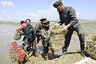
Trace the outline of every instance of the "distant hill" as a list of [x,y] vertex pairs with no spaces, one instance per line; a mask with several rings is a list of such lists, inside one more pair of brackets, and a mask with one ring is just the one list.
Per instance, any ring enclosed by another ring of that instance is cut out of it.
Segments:
[[85,20],[79,19],[79,22],[96,22],[96,20]]
[[[86,22],[84,23],[89,22],[95,22],[96,24],[96,20],[89,20],[83,19],[79,19],[78,18],[79,22],[83,23]],[[49,21],[51,22],[57,22],[61,20],[58,19],[54,21],[52,20]]]

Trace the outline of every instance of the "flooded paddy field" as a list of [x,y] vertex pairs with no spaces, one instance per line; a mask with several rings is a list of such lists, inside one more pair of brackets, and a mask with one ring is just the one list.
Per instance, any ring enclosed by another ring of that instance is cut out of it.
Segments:
[[[14,33],[17,27],[18,28],[20,27],[19,23],[18,26],[16,25],[4,24],[0,24],[0,45],[1,43],[0,48],[0,64],[10,64],[8,54],[7,44],[8,46],[7,42],[12,43],[10,42],[15,41],[13,38]],[[56,59],[58,60],[54,59],[54,61],[58,61],[57,60],[63,61],[61,59],[62,59],[66,58],[66,60],[67,58],[66,63],[67,61],[69,62],[69,64],[71,64],[72,61],[71,60],[70,58],[72,58],[73,57],[79,59],[77,60],[73,60],[75,61],[72,63],[77,62],[84,58],[84,57],[81,56],[79,52],[79,55],[78,53],[74,53],[70,55],[70,52],[74,51],[78,49],[80,49],[80,43],[77,35],[74,31],[74,35],[73,35],[69,46],[68,49],[69,54],[64,57],[60,57],[62,58],[60,59]],[[86,38],[88,38],[86,37],[92,33],[96,33],[96,27],[95,29],[96,25],[96,24],[91,24],[93,25],[89,24],[82,24],[81,22],[81,25],[85,33]],[[61,55],[62,54],[62,50],[61,50],[57,52],[55,52],[55,55]],[[20,46],[21,41],[22,43],[22,37],[20,40],[16,41]],[[70,60],[70,61],[68,61],[68,60],[69,58]],[[33,27],[35,25],[34,23]],[[51,61],[50,59],[49,63]],[[76,52],[78,52],[77,50]],[[78,57],[75,57],[76,56]]]

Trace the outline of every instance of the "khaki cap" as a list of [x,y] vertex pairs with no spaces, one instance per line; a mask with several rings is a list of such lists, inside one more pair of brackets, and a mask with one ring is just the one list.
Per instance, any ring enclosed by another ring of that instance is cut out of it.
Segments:
[[47,20],[46,18],[42,17],[40,17],[42,18],[38,21]]
[[63,3],[61,2],[63,1],[59,0],[57,1],[52,5],[56,8],[58,5],[59,7],[59,4]]
[[45,20],[44,19],[43,24],[50,23],[50,21],[49,20]]

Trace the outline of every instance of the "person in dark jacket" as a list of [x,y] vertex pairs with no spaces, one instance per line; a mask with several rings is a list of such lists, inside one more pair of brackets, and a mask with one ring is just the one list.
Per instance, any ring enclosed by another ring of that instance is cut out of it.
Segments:
[[35,57],[37,53],[36,46],[35,38],[33,26],[30,24],[31,20],[30,19],[26,19],[25,23],[26,23],[27,26],[24,27],[24,32],[19,35],[26,35],[27,40],[26,44],[28,45],[27,51],[29,51],[29,50],[32,45],[33,52],[35,53]]
[[59,12],[60,22],[57,23],[53,26],[56,27],[62,25],[64,23],[65,23],[65,27],[63,27],[63,31],[64,31],[68,30],[68,34],[67,32],[65,39],[67,39],[65,41],[65,45],[62,49],[62,56],[66,55],[68,46],[69,46],[72,34],[73,34],[73,31],[76,31],[78,34],[80,42],[81,54],[83,56],[85,56],[84,48],[85,44],[85,38],[83,30],[80,24],[79,25],[79,21],[76,16],[75,9],[73,7],[65,6],[63,4],[61,0],[56,1],[53,5],[57,10]]

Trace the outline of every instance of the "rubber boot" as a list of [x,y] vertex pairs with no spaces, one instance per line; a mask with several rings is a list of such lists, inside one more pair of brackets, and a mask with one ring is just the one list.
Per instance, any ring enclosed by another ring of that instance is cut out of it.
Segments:
[[38,52],[35,50],[33,50],[33,55],[34,55],[37,60],[38,58]]
[[35,56],[37,60],[38,58],[38,53],[35,53]]
[[66,55],[67,53],[67,48],[64,48],[63,46],[62,51],[62,56]]
[[50,50],[52,50],[50,46],[48,48],[48,58],[50,61],[52,56],[50,55],[52,55],[52,51]]
[[81,45],[81,54],[83,57],[87,55],[86,54],[84,50],[84,48],[85,44],[81,44],[80,47]]
[[48,54],[45,54],[45,56],[44,60],[47,61],[48,59]]
[[51,48],[52,55],[52,59],[56,58],[55,57],[54,54],[54,50]]

